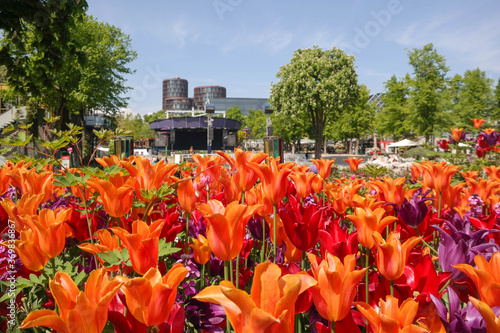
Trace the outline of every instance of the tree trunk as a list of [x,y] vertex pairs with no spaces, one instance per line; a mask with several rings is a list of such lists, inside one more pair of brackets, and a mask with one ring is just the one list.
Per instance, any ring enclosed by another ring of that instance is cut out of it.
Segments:
[[327,141],[328,141],[326,137],[324,139],[324,146],[323,151],[326,155],[327,153]]

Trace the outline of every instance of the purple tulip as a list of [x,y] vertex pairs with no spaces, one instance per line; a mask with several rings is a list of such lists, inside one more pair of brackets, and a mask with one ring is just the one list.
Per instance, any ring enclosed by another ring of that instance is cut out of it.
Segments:
[[448,287],[449,303],[449,315],[448,310],[444,304],[437,298],[433,295],[430,296],[437,309],[438,314],[445,328],[447,333],[486,333],[486,326],[482,317],[472,303],[468,302],[466,306],[462,308],[460,306],[460,300],[452,288]]
[[422,195],[422,189],[418,189],[413,195],[412,199],[409,201],[405,198],[404,202],[399,208],[395,207],[398,214],[401,218],[405,224],[413,228],[417,228],[424,220],[428,212],[428,207],[426,201],[435,199],[427,197],[431,190],[428,191]]
[[474,258],[477,254],[481,254],[488,260],[494,252],[499,250],[500,248],[497,244],[485,241],[485,236],[492,231],[485,229],[478,230],[473,233],[471,227],[471,222],[466,214],[463,219],[458,213],[445,222],[449,233],[437,226],[432,226],[441,233],[442,240],[438,249],[439,261],[441,267],[444,272],[452,272],[450,280],[458,280],[466,277],[466,275],[452,266],[458,264],[468,264],[474,266]]
[[270,229],[269,227],[262,217],[252,217],[249,221],[247,225],[250,232],[252,236],[255,240],[262,241],[263,237],[262,232],[263,234],[263,225],[261,224],[265,223],[265,238],[268,239],[270,234]]
[[198,331],[204,330],[208,332],[216,332],[221,333],[225,331],[218,325],[223,322],[226,318],[225,310],[219,305],[206,302],[201,302],[191,298],[185,307],[185,313],[186,321],[193,325],[195,330]]
[[482,136],[485,143],[486,143],[491,147],[495,146],[498,141],[500,137],[500,133],[498,131],[494,130],[495,131],[491,131],[491,133],[487,133],[483,131],[478,135],[481,136]]

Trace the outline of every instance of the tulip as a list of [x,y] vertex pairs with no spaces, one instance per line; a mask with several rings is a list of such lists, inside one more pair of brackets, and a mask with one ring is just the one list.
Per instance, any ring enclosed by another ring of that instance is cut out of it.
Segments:
[[439,145],[441,149],[446,151],[449,150],[449,141],[445,140],[441,140],[443,141],[437,141],[437,142]]
[[196,195],[195,190],[192,179],[185,179],[178,182],[177,195],[179,204],[183,211],[190,214],[196,209],[196,203],[200,202],[200,198]]
[[487,333],[500,333],[500,316],[497,317],[491,307],[487,304],[473,297],[469,296],[469,299],[479,312],[483,318],[486,323],[487,329]]
[[481,300],[489,306],[491,307],[500,306],[500,252],[495,252],[492,256],[489,262],[480,254],[476,255],[474,259],[477,269],[467,264],[459,264],[452,266],[466,274],[471,278],[475,285]]
[[238,188],[236,183],[234,177],[230,175],[228,170],[226,169],[221,169],[221,175],[218,181],[224,185],[224,197],[227,201],[225,202],[240,201],[242,197],[242,191]]
[[336,322],[342,320],[348,315],[357,292],[356,288],[363,277],[367,268],[359,270],[355,270],[356,260],[354,255],[346,255],[343,263],[335,256],[327,252],[324,259],[318,264],[317,257],[313,254],[308,254],[308,258],[311,264],[311,272],[317,283],[312,289],[314,305],[322,317],[332,322]]
[[[94,244],[90,243],[82,243],[77,247],[84,251],[93,254],[100,253],[104,253],[110,251],[112,252],[115,249],[121,252],[122,246],[119,246],[119,240],[117,236],[112,234],[106,229],[99,229],[96,233],[99,243]],[[110,267],[103,267],[109,271],[116,271],[120,268],[118,265],[114,265]],[[97,256],[98,260],[100,261],[101,265],[105,266],[105,261],[101,257]]]
[[15,227],[16,231],[22,231],[25,227],[29,227],[24,224],[24,220],[19,217],[25,214],[30,215],[36,215],[39,207],[40,207],[44,199],[44,195],[42,194],[32,195],[28,193],[22,195],[20,200],[15,203],[9,198],[4,198],[0,203],[0,204],[7,213],[10,219],[15,222]]
[[[27,228],[20,232],[20,240],[14,240],[15,246],[14,250],[19,257],[24,266],[28,269],[35,272],[42,270],[48,262],[50,258],[43,253],[35,242],[35,234],[31,229]],[[6,247],[12,247],[11,239],[0,244]]]
[[358,170],[359,163],[365,160],[362,158],[347,157],[349,158],[344,160],[345,161],[349,164],[351,170],[354,172]]
[[380,201],[384,201],[387,203],[393,203],[397,205],[397,206],[401,206],[405,200],[404,195],[403,186],[404,188],[406,177],[399,177],[394,180],[389,177],[383,177],[381,178],[370,182],[370,185],[376,189]]
[[162,231],[165,220],[155,220],[149,227],[145,222],[138,220],[134,221],[132,225],[132,233],[130,233],[126,230],[118,227],[110,228],[122,241],[129,253],[132,266],[135,272],[143,275],[152,268],[156,268],[158,263],[159,249],[159,237]]
[[55,258],[64,250],[67,235],[70,235],[70,230],[64,221],[67,221],[71,213],[71,208],[67,209],[58,209],[54,211],[50,209],[42,209],[39,213],[39,215],[24,215],[20,217],[24,224],[29,226],[32,229],[34,237],[34,241],[41,253],[48,258]]
[[180,264],[176,264],[162,277],[157,268],[150,268],[143,277],[129,279],[123,276],[117,276],[119,280],[125,282],[122,288],[125,296],[128,309],[135,319],[149,327],[159,325],[167,320],[173,308],[177,294],[177,290],[178,286],[187,275],[189,270]]
[[225,207],[219,200],[211,200],[207,203],[199,203],[197,206],[198,210],[208,222],[207,231],[207,237],[210,247],[215,255],[221,260],[227,261],[235,259],[242,249],[243,241],[246,231],[246,226],[249,220],[259,206],[248,206],[232,202]]
[[8,190],[10,185],[11,179],[7,174],[7,172],[8,172],[6,168],[0,167],[0,195],[2,195]]
[[353,222],[356,227],[357,231],[357,237],[360,244],[366,248],[371,248],[375,245],[372,235],[374,231],[381,233],[385,227],[396,220],[397,218],[393,216],[384,216],[386,211],[382,208],[378,208],[374,210],[369,209],[355,208],[355,215],[347,215],[346,217]]
[[28,193],[34,195],[39,194],[43,194],[43,198],[42,202],[46,202],[52,196],[54,192],[53,177],[53,173],[50,171],[44,171],[37,173],[36,169],[33,168],[28,170],[19,169],[11,170],[13,171],[6,174],[11,178],[11,185],[19,189],[22,195]]
[[55,276],[55,280],[50,280],[49,284],[51,292],[59,308],[59,314],[51,310],[37,310],[29,313],[19,328],[24,329],[40,326],[49,327],[61,333],[86,333],[101,332],[106,325],[108,318],[108,306],[112,299],[121,287],[122,283],[115,279],[108,280],[107,273],[103,268],[92,272],[87,281],[83,292],[79,290],[77,286],[68,274],[63,272],[57,272]]
[[479,135],[488,146],[491,147],[495,146],[498,142],[500,137],[500,132],[499,132],[494,129],[484,129]]
[[288,237],[295,247],[302,251],[307,251],[316,246],[318,239],[318,231],[322,223],[323,211],[322,209],[318,209],[318,205],[309,204],[302,206],[292,195],[284,207],[285,208],[279,210],[279,215],[284,225]]
[[471,119],[473,123],[474,127],[474,128],[479,129],[481,126],[485,121],[484,119],[480,119],[474,118],[475,119]]
[[325,159],[321,158],[323,159],[311,159],[311,160],[316,166],[317,167],[319,176],[325,180],[330,176],[331,172],[332,165],[333,165],[336,159],[334,158],[330,160],[329,159]]
[[192,239],[193,244],[188,245],[193,249],[193,257],[196,262],[201,265],[203,265],[207,263],[210,258],[212,252],[207,240],[203,235],[199,234],[198,235],[197,239],[193,238]]
[[459,142],[460,141],[462,136],[463,128],[453,128],[452,130],[451,128],[452,138],[455,142]]
[[356,307],[366,319],[369,323],[374,332],[381,333],[395,333],[399,332],[424,333],[428,331],[422,327],[412,324],[417,313],[418,307],[418,303],[411,299],[406,300],[398,307],[398,299],[387,294],[386,301],[381,299],[379,313],[369,305],[363,302],[356,302],[354,303]]
[[482,168],[487,174],[489,178],[489,180],[493,180],[500,181],[500,166],[498,167],[494,165],[490,165],[489,167],[484,167]]
[[292,172],[289,176],[292,181],[298,196],[301,198],[305,198],[311,194],[312,190],[312,184],[316,175],[316,174],[308,172],[307,173],[301,172],[302,173]]
[[437,192],[441,193],[449,187],[451,180],[453,176],[461,167],[450,165],[445,162],[436,163],[430,162],[422,162],[423,179],[422,182],[425,187],[433,189]]
[[[119,164],[120,160],[120,158],[115,155],[110,155],[112,156],[105,156],[102,158],[98,158],[100,157],[95,158],[95,161],[99,163],[102,167],[111,167],[111,166]],[[123,160],[127,160],[130,158],[126,158]]]
[[128,178],[125,182],[123,176],[120,174],[116,174],[115,176],[111,177],[109,181],[103,180],[104,179],[92,178],[87,180],[87,184],[94,188],[99,193],[99,197],[103,204],[104,209],[107,213],[109,215],[116,218],[122,217],[129,212],[132,206],[133,196],[133,185],[135,182],[135,178]]
[[337,257],[341,260],[344,260],[345,256],[349,254],[356,254],[358,250],[357,231],[351,232],[346,228],[344,230],[339,224],[334,222],[329,225],[326,230],[318,230],[318,236],[322,258],[326,255],[325,252],[332,254]]
[[161,161],[152,165],[149,159],[138,156],[134,156],[135,165],[130,161],[120,161],[120,165],[126,169],[135,180],[134,186],[137,197],[144,202],[147,200],[142,196],[141,190],[146,190],[150,191],[157,190],[166,182],[171,181],[172,177],[178,170],[178,164],[165,164],[164,160]]
[[251,189],[255,184],[258,178],[258,174],[248,165],[253,164],[259,164],[266,159],[268,155],[264,153],[260,153],[254,154],[251,152],[240,150],[242,149],[234,148],[235,157],[234,159],[228,154],[224,152],[216,152],[221,156],[228,162],[233,170],[233,175],[236,186],[242,191],[245,192]]
[[394,231],[389,234],[386,242],[379,233],[375,231],[373,237],[377,250],[375,258],[377,267],[380,273],[388,280],[392,281],[397,279],[404,273],[406,264],[411,250],[420,242],[420,237],[411,237],[402,244],[399,239],[399,233]]
[[236,333],[280,332],[289,333],[294,332],[295,318],[295,303],[299,295],[317,283],[307,273],[288,274],[281,277],[281,269],[276,264],[265,262],[256,266],[250,296],[245,291],[237,289],[230,281],[223,281],[217,286],[210,286],[204,289],[194,297],[198,301],[214,303],[223,306],[230,322]]
[[262,182],[263,192],[264,196],[275,205],[281,202],[286,194],[286,192],[288,185],[288,176],[291,172],[289,166],[281,164],[279,165],[277,160],[273,158],[269,158],[269,164],[249,165],[260,177]]

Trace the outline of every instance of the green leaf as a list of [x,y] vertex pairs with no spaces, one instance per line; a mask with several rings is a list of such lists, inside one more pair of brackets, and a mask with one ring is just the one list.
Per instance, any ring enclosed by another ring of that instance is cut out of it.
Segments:
[[175,253],[180,251],[181,249],[176,247],[172,247],[172,242],[166,243],[165,239],[160,239],[159,244],[159,258]]
[[15,130],[14,126],[12,125],[8,125],[10,126],[5,127],[2,132],[2,134],[5,134]]

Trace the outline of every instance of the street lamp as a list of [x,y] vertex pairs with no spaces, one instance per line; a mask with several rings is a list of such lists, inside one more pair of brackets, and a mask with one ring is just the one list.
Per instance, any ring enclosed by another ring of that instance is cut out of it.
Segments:
[[264,107],[264,112],[266,116],[266,136],[271,136],[273,135],[273,131],[271,119],[270,115],[273,113],[273,110],[269,104],[265,104]]
[[211,104],[205,104],[205,111],[208,117],[207,120],[207,154],[211,154],[212,143],[213,137],[212,116],[215,112],[215,105]]

